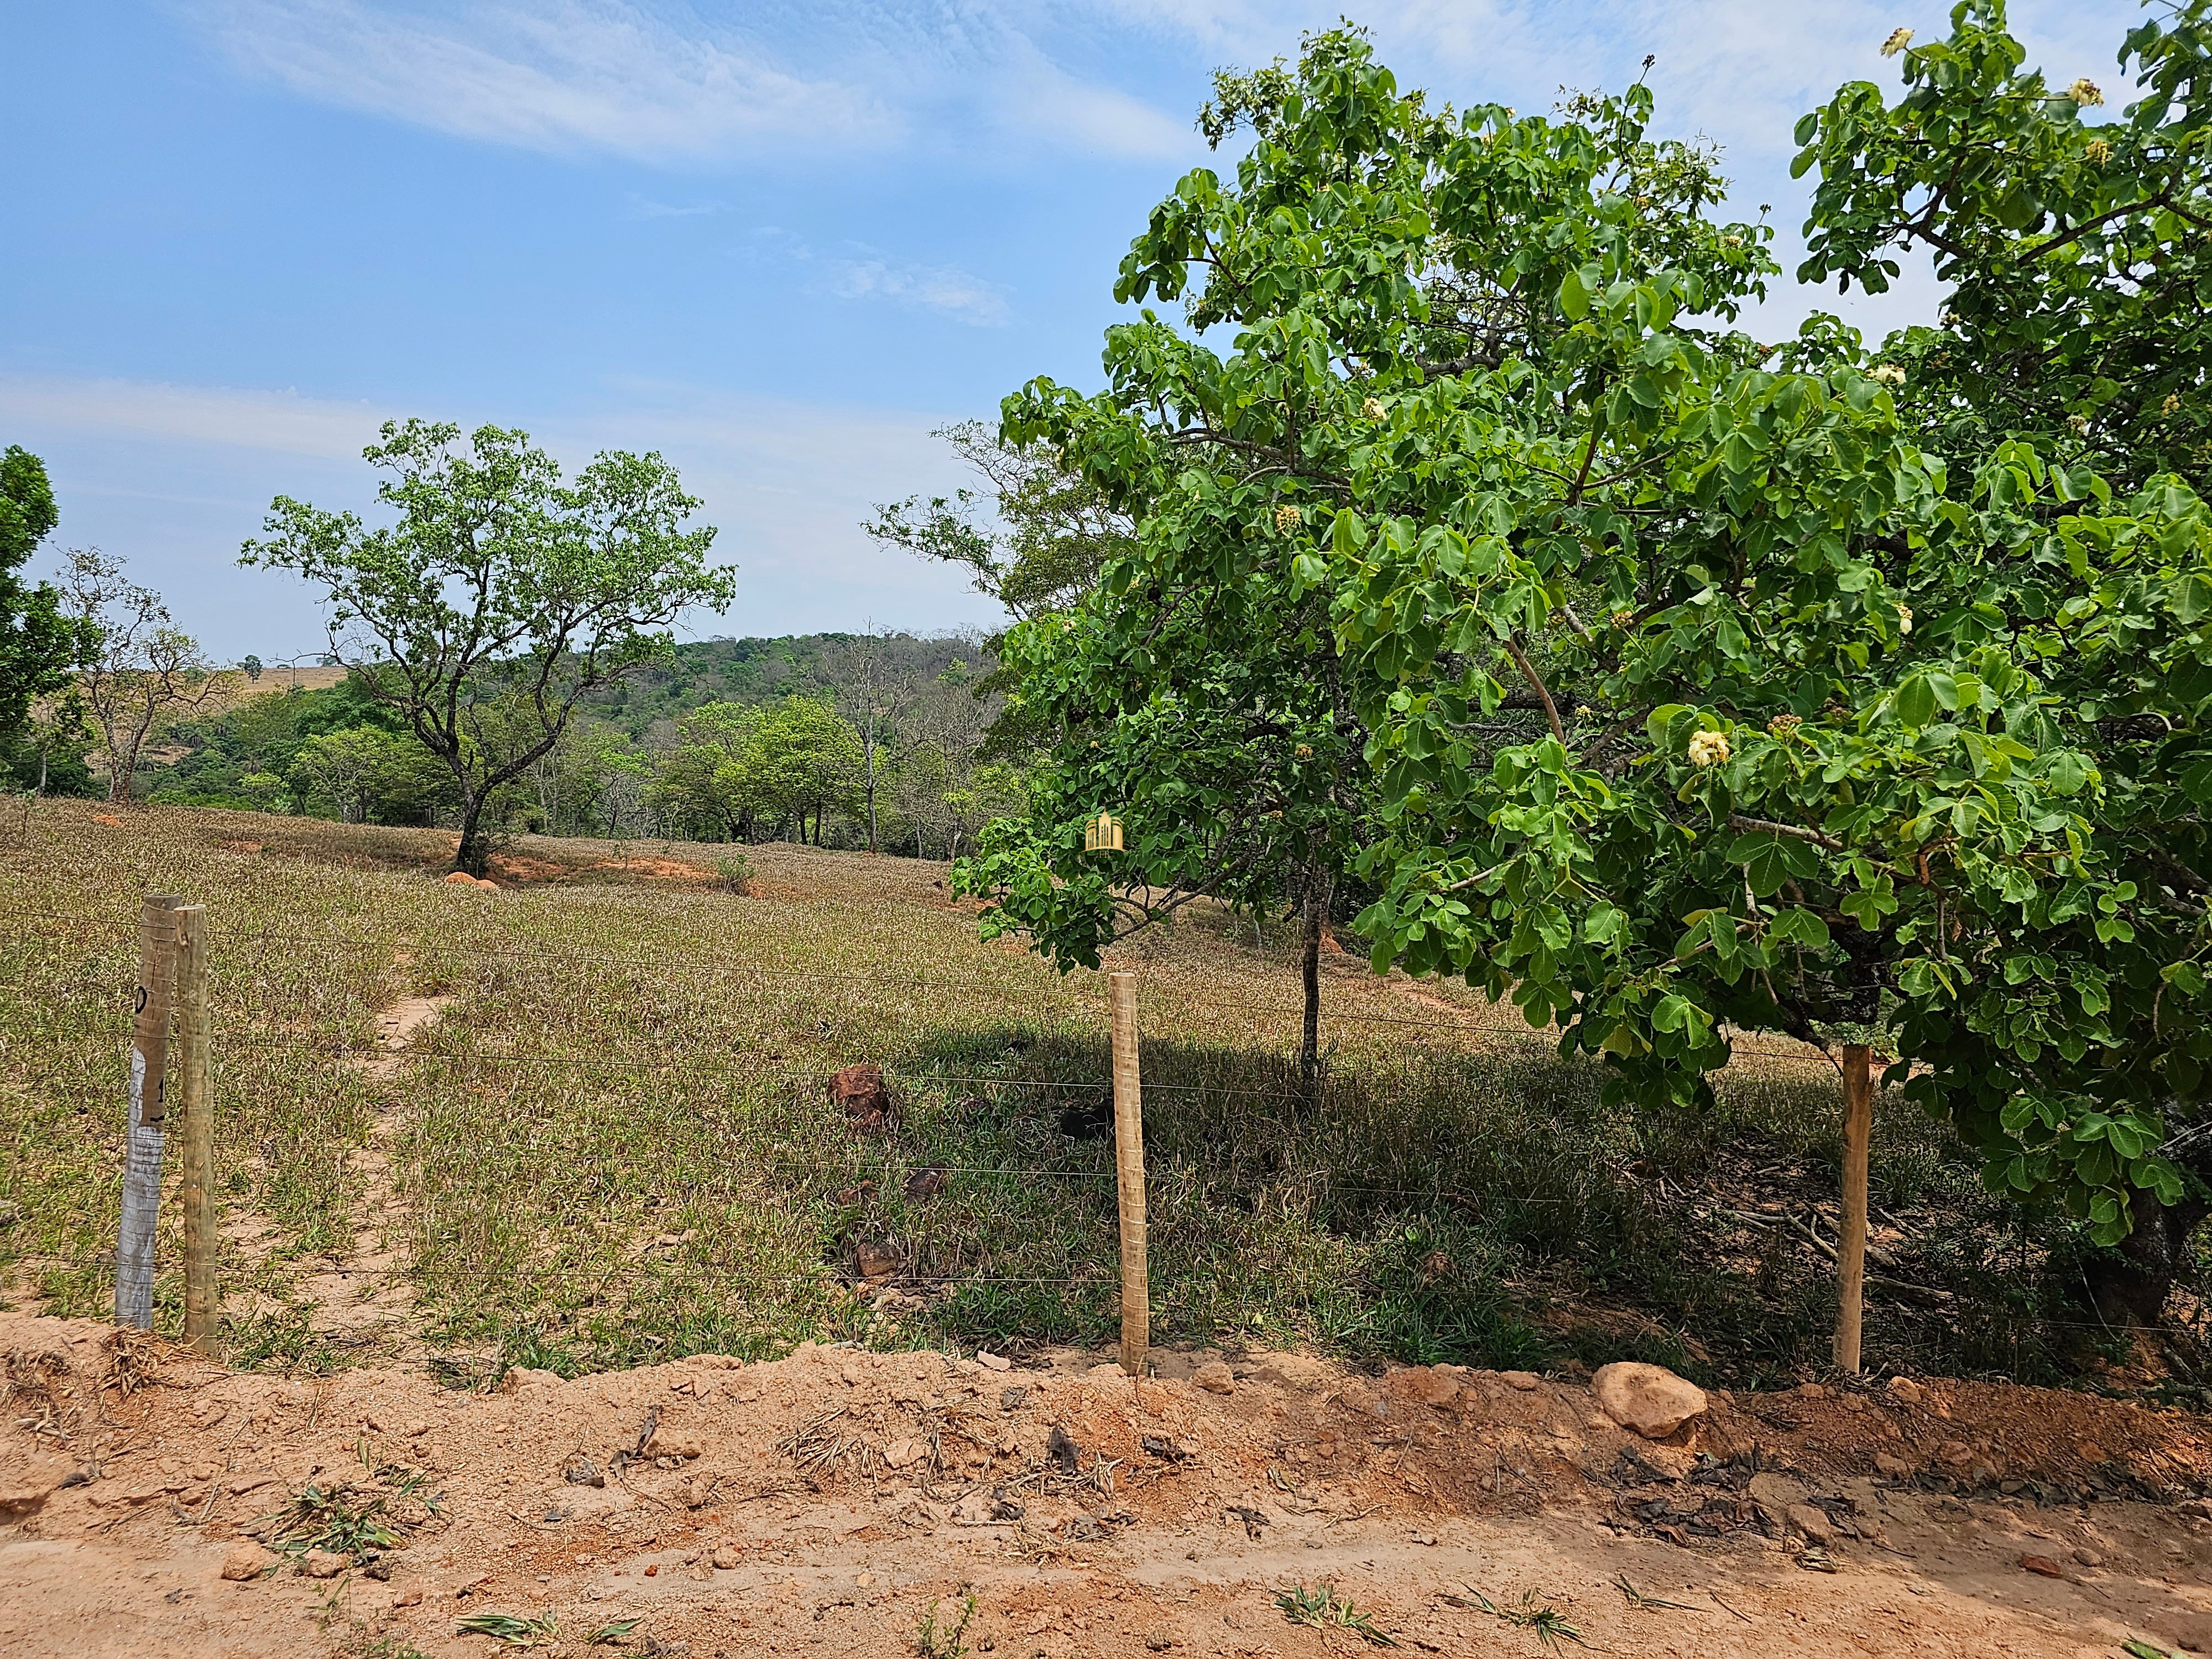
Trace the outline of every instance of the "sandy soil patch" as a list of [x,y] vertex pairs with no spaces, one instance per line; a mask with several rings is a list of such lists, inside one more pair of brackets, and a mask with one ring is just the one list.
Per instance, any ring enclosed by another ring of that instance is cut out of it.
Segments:
[[[459,1623],[485,1612],[554,1620],[551,1650],[581,1656],[592,1632],[633,1620],[623,1652],[908,1655],[933,1603],[941,1628],[975,1598],[963,1640],[976,1654],[1296,1656],[1360,1650],[1354,1636],[1292,1625],[1276,1598],[1325,1583],[1409,1651],[1535,1655],[1539,1639],[1484,1608],[1554,1607],[1596,1650],[1653,1655],[2109,1655],[2124,1638],[2212,1645],[2212,1521],[2172,1500],[2212,1476],[2203,1420],[2043,1391],[1953,1383],[1728,1398],[1664,1443],[1640,1441],[1596,1413],[1587,1389],[1522,1375],[1416,1368],[1365,1376],[1297,1356],[1260,1356],[1136,1383],[1077,1352],[1052,1365],[807,1346],[772,1364],[711,1357],[575,1380],[514,1371],[496,1395],[452,1391],[413,1370],[362,1369],[313,1383],[228,1373],[156,1346],[125,1395],[106,1326],[0,1317],[0,1352],[27,1384],[0,1432],[0,1650],[27,1656],[319,1654],[496,1652]],[[1990,1468],[1966,1496],[1950,1472],[1959,1444]],[[362,1513],[380,1519],[389,1541],[361,1541]]]

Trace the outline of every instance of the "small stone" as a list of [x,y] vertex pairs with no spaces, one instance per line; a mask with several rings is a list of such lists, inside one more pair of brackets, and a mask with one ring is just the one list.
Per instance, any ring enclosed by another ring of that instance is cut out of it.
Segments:
[[1913,1471],[1910,1462],[1888,1452],[1877,1451],[1874,1460],[1877,1471],[1882,1475],[1897,1480],[1908,1479]]
[[1954,1440],[1942,1443],[1938,1448],[1936,1455],[1939,1461],[1954,1467],[1962,1467],[1972,1462],[1974,1455],[1972,1447],[1963,1441]]
[[646,1455],[655,1458],[696,1459],[702,1455],[703,1446],[696,1435],[665,1425],[657,1427],[644,1449]]
[[2099,1551],[2085,1547],[2075,1548],[2072,1553],[2073,1559],[2078,1565],[2091,1568],[2101,1567],[2104,1564],[2104,1558]]
[[407,1437],[418,1437],[427,1433],[431,1426],[428,1421],[417,1419],[407,1423],[404,1432]]
[[1500,1374],[1500,1380],[1516,1391],[1534,1392],[1540,1386],[1540,1380],[1535,1374],[1524,1370],[1508,1370]]
[[1835,1541],[1836,1534],[1833,1523],[1826,1512],[1811,1504],[1798,1504],[1790,1506],[1786,1512],[1787,1522],[1814,1543],[1826,1546]]
[[540,1386],[558,1386],[563,1380],[559,1375],[549,1370],[525,1367],[514,1367],[504,1373],[497,1383],[497,1392],[503,1395],[514,1395],[527,1388]]
[[213,1479],[219,1472],[217,1465],[204,1462],[193,1465],[189,1471],[191,1479],[197,1481],[204,1481]]
[[1802,1398],[1815,1400],[1826,1397],[1827,1391],[1824,1386],[1815,1382],[1806,1382],[1798,1391]]
[[2063,1577],[2063,1571],[2057,1563],[2046,1557],[2032,1554],[2024,1554],[2020,1559],[2019,1565],[2027,1571],[2043,1577],[2055,1579]]
[[1224,1361],[1212,1361],[1200,1366],[1194,1371],[1191,1380],[1194,1387],[1216,1395],[1229,1395],[1235,1392],[1236,1382],[1230,1366]]
[[891,1443],[884,1451],[884,1461],[888,1467],[896,1469],[905,1468],[921,1461],[927,1452],[927,1448],[921,1441],[912,1438],[902,1438]]
[[1395,1396],[1439,1408],[1449,1407],[1457,1396],[1461,1387],[1456,1376],[1443,1367],[1408,1367],[1390,1372],[1385,1380],[1385,1389]]
[[395,1611],[420,1605],[423,1599],[423,1590],[419,1587],[413,1587],[403,1591],[395,1597],[392,1605]]
[[306,1576],[319,1579],[327,1579],[336,1577],[345,1570],[349,1564],[345,1555],[317,1548],[308,1550],[300,1561],[298,1571]]
[[1591,1390],[1595,1403],[1616,1423],[1648,1439],[1662,1439],[1707,1409],[1707,1400],[1704,1391],[1663,1367],[1638,1362],[1617,1362],[1600,1368],[1592,1379]]
[[221,1575],[225,1581],[250,1582],[263,1577],[279,1558],[256,1541],[244,1540],[234,1544],[224,1558]]
[[2199,1519],[2212,1519],[2212,1498],[2193,1498],[2182,1501],[2178,1506],[2179,1512],[2185,1516]]
[[1899,1376],[1891,1378],[1887,1385],[1888,1392],[1908,1405],[1919,1405],[1924,1398],[1924,1391],[1919,1384],[1908,1377]]
[[831,1081],[831,1093],[854,1128],[879,1132],[888,1127],[896,1113],[879,1066],[872,1064],[859,1064],[839,1070]]
[[995,1371],[1004,1372],[1012,1369],[1012,1359],[979,1349],[974,1356],[977,1362],[988,1369]]

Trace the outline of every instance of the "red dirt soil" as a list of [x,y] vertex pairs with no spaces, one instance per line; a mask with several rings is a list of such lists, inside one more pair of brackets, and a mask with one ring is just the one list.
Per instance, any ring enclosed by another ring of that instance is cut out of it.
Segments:
[[[2212,1477],[2212,1424],[2073,1394],[1930,1381],[1895,1389],[1723,1396],[1666,1443],[1642,1442],[1595,1412],[1588,1389],[1517,1374],[1414,1368],[1370,1377],[1290,1354],[1242,1358],[1225,1396],[1193,1385],[1194,1355],[1159,1354],[1162,1376],[1133,1383],[1093,1355],[1063,1352],[1036,1365],[808,1346],[775,1364],[710,1357],[574,1380],[513,1371],[495,1395],[447,1389],[418,1370],[359,1370],[313,1381],[232,1373],[166,1344],[92,1323],[0,1316],[9,1395],[0,1433],[0,1651],[13,1656],[495,1655],[499,1643],[456,1628],[471,1614],[554,1615],[549,1652],[910,1655],[933,1602],[941,1633],[973,1593],[967,1649],[1000,1659],[1146,1654],[1291,1656],[1364,1650],[1355,1632],[1290,1623],[1276,1596],[1326,1583],[1409,1650],[1539,1655],[1540,1636],[1494,1614],[1551,1605],[1597,1650],[1647,1655],[2112,1655],[2128,1636],[2189,1651],[2212,1649],[2212,1523],[2196,1492]],[[398,1545],[302,1563],[274,1516],[308,1488],[387,1509]],[[633,1619],[620,1647],[586,1648],[593,1632]]]

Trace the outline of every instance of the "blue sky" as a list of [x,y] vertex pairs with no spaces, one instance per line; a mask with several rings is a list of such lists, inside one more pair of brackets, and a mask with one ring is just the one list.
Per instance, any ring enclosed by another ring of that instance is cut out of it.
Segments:
[[[1218,0],[766,0],[745,5],[672,0],[92,0],[11,9],[0,139],[11,157],[9,251],[0,268],[0,434],[47,458],[63,506],[58,543],[121,553],[221,659],[312,654],[322,641],[313,598],[288,577],[234,568],[273,494],[370,510],[374,477],[357,455],[383,418],[410,414],[524,427],[572,465],[602,447],[658,448],[678,465],[741,574],[738,605],[690,631],[757,635],[875,623],[925,629],[990,624],[994,611],[950,574],[884,554],[858,531],[872,503],[961,483],[930,428],[978,415],[1034,374],[1094,384],[1115,264],[1152,204],[1209,155],[1190,124],[1214,68],[1296,54],[1298,33],[1351,9],[1405,82],[1450,100],[1547,105],[1560,86],[1620,86],[1652,52],[1662,131],[1719,140],[1741,212],[1771,202],[1790,264],[1804,190],[1787,179],[1790,125],[1844,78],[1895,79],[1876,48],[1894,26],[1941,34],[1948,7],[1856,0],[1382,0],[1370,7]],[[2014,26],[2058,84],[2087,74],[2119,96],[2113,53],[2138,12],[2124,0],[2014,4]],[[1933,313],[1934,285],[1917,275],[1886,300],[1844,307],[1872,332]],[[1836,300],[1785,289],[1771,304],[1770,330]]]

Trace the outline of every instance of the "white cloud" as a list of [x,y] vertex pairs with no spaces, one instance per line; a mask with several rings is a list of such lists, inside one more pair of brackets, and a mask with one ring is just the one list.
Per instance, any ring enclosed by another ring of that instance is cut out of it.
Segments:
[[786,144],[876,146],[896,138],[903,124],[872,92],[832,77],[808,77],[780,66],[763,48],[738,34],[686,32],[629,0],[541,0],[535,6],[479,0],[445,17],[349,0],[210,0],[209,15],[222,44],[241,70],[278,82],[307,96],[465,137],[557,153],[604,150],[650,161],[695,161]]
[[138,380],[0,374],[0,416],[12,422],[131,438],[173,440],[325,459],[356,458],[390,414],[368,405],[301,397],[295,392],[183,386]]
[[847,254],[817,260],[816,252],[805,238],[781,226],[757,227],[740,256],[757,263],[782,263],[825,270],[829,292],[843,300],[884,300],[908,309],[933,311],[973,326],[1000,326],[1012,319],[1006,286],[951,266],[930,265],[894,258],[863,244],[849,244]]
[[[54,546],[96,544],[130,558],[136,575],[167,596],[181,623],[226,661],[252,650],[273,661],[323,648],[319,613],[303,584],[234,565],[239,544],[258,532],[271,498],[281,492],[381,521],[375,472],[359,456],[383,420],[402,412],[430,413],[475,425],[483,410],[395,410],[285,392],[0,374],[0,425],[49,464],[63,516]],[[951,571],[885,550],[860,530],[877,503],[944,489],[952,465],[945,447],[928,434],[951,416],[722,394],[641,379],[610,384],[592,410],[498,410],[499,422],[520,426],[572,469],[603,448],[662,452],[702,502],[702,520],[719,526],[716,556],[739,566],[740,599],[727,617],[693,617],[694,631],[767,635],[860,625],[872,614],[920,629],[991,625],[1000,618]]]
[[191,0],[237,68],[311,98],[465,137],[559,154],[609,152],[653,163],[719,162],[769,150],[881,149],[908,141],[918,125],[938,148],[989,152],[1009,131],[1031,142],[1121,157],[1154,159],[1188,147],[1184,125],[1124,92],[1073,78],[1040,50],[1032,35],[1060,21],[1031,0],[978,0],[927,9],[886,0],[820,0],[800,13],[780,7],[750,9],[745,30],[710,26],[675,0],[457,0],[440,10],[356,0]]
[[951,267],[931,267],[888,260],[862,249],[861,256],[830,260],[831,291],[847,299],[885,299],[906,307],[934,311],[970,325],[995,326],[1007,323],[1010,313],[1003,287]]

